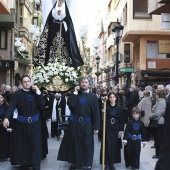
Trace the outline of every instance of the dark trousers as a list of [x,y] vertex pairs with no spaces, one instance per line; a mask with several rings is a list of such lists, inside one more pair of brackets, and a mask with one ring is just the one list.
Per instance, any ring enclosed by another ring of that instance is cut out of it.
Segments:
[[124,148],[124,152],[125,166],[128,167],[129,167],[129,166],[134,168],[139,169],[140,160],[141,144],[141,140],[135,140],[129,139],[127,143],[127,146],[126,144]]
[[58,129],[58,122],[52,122],[51,120],[51,136],[57,136],[61,134],[61,130]]
[[163,124],[158,124],[157,128],[155,128],[155,138],[154,136],[155,140],[155,146],[156,156],[159,156],[160,146],[161,146],[161,142],[163,135]]

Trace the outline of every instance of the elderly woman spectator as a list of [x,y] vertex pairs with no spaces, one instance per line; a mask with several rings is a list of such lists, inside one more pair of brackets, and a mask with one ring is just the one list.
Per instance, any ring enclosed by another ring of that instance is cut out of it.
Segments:
[[146,90],[142,92],[144,93],[143,94],[144,98],[138,103],[138,108],[143,111],[144,111],[144,115],[143,116],[142,115],[140,119],[144,122],[145,130],[146,128],[146,132],[147,142],[149,139],[149,130],[148,126],[150,121],[149,120],[148,118],[151,113],[152,105],[152,104],[151,100],[149,96],[150,96],[150,92]]
[[149,115],[149,119],[152,120],[154,128],[155,135],[154,133],[155,144],[156,154],[151,158],[156,159],[159,157],[159,152],[161,144],[161,141],[163,134],[164,116],[163,118],[165,112],[166,106],[166,102],[164,96],[165,98],[165,90],[163,89],[159,90],[157,90],[156,95],[157,100],[155,105],[154,105],[152,109],[152,113]]

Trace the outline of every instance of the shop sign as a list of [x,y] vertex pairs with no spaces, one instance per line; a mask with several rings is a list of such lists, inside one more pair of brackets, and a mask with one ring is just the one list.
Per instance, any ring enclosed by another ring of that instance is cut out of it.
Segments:
[[13,71],[14,67],[14,61],[8,60],[0,60],[0,70],[12,69]]
[[126,67],[128,68],[120,68],[120,72],[134,72],[134,68]]
[[148,62],[148,68],[156,69],[156,62]]
[[158,47],[159,53],[164,54],[170,54],[170,40],[159,40],[158,43]]

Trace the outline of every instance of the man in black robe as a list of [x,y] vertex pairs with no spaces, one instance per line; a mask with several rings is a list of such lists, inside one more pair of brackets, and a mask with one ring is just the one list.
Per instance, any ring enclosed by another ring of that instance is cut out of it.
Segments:
[[41,110],[45,108],[45,101],[40,91],[37,86],[34,86],[34,90],[31,90],[31,80],[29,76],[28,75],[24,75],[21,79],[21,84],[22,82],[23,89],[17,91],[14,95],[7,111],[4,118],[3,125],[6,129],[9,125],[9,119],[13,114],[14,110],[17,109],[18,111],[18,116],[14,126],[13,139],[12,145],[11,156],[10,160],[12,165],[21,165],[22,170],[23,169],[28,169],[28,165],[33,167],[34,170],[40,170],[40,163],[42,159],[43,154],[42,151],[42,140],[41,131],[40,110]]
[[[72,114],[71,114],[69,123],[67,128],[60,146],[58,156],[58,160],[65,161],[66,161],[72,164],[70,168],[70,170],[75,170],[76,167],[80,167],[85,166],[83,167],[87,170],[91,170],[92,169],[92,165],[94,152],[94,141],[93,134],[98,132],[100,128],[100,114],[98,102],[96,95],[89,90],[89,82],[88,78],[82,78],[80,82],[81,91],[79,93],[76,87],[74,93],[71,94],[68,100],[68,105],[70,109]],[[93,130],[94,127],[94,132]]]
[[66,3],[64,0],[57,0],[48,17],[45,25],[44,29],[40,38],[39,44],[35,55],[33,59],[33,63],[35,66],[42,65],[42,64],[46,65],[49,63],[54,63],[56,60],[59,64],[64,63],[69,66],[77,67],[83,65],[83,62],[81,58],[77,44],[74,28]]

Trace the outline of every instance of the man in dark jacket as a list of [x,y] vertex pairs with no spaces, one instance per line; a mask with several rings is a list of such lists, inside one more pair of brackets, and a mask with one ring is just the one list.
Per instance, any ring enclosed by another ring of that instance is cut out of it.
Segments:
[[127,102],[126,108],[127,106],[129,118],[131,118],[132,109],[138,105],[139,101],[139,97],[138,93],[136,89],[136,86],[135,85],[131,85],[130,92],[131,90],[131,93]]
[[[62,141],[60,147],[58,155],[58,160],[65,161],[66,161],[72,164],[70,168],[70,170],[75,170],[76,167],[80,167],[84,166],[86,170],[90,170],[92,169],[92,165],[94,152],[94,141],[93,134],[98,132],[100,128],[100,114],[98,102],[96,95],[89,90],[89,79],[85,77],[81,79],[80,83],[81,91],[78,92],[77,88],[76,87],[74,93],[72,93],[68,100],[68,105],[70,109],[72,114],[71,113],[69,124]],[[94,127],[94,132],[93,130]]]

